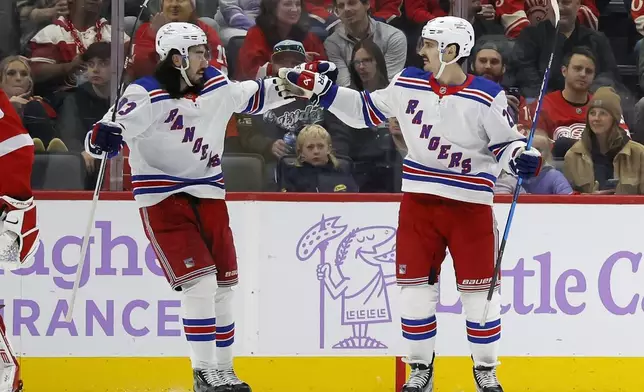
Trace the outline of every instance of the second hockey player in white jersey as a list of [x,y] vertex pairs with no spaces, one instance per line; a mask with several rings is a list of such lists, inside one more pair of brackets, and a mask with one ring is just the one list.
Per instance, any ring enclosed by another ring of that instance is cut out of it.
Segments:
[[[509,113],[505,93],[497,83],[463,73],[460,64],[467,58],[474,44],[474,32],[470,23],[463,19],[454,17],[438,17],[427,23],[422,32],[422,47],[418,50],[424,61],[424,70],[409,68],[396,75],[387,88],[370,93],[336,86],[321,72],[323,64],[280,70],[280,76],[290,84],[284,94],[307,97],[327,108],[342,121],[354,128],[373,127],[393,116],[398,119],[408,150],[403,166],[403,198],[400,208],[396,251],[397,283],[402,287],[401,296],[402,334],[408,344],[407,360],[412,370],[402,392],[428,392],[433,390],[433,369],[435,340],[437,332],[436,308],[439,297],[438,281],[447,246],[453,258],[457,283],[466,317],[466,329],[473,361],[473,374],[478,392],[503,392],[496,373],[501,325],[500,293],[497,286],[485,323],[481,326],[488,289],[492,279],[498,246],[498,233],[492,209],[494,183],[502,170],[527,178],[538,174],[542,160],[536,148],[528,150]],[[306,71],[315,68],[318,73]]]
[[[190,347],[195,392],[247,392],[252,389],[237,377],[233,369],[233,346],[235,331],[232,288],[238,281],[236,253],[225,200],[224,177],[221,165],[226,125],[234,112],[256,114],[291,102],[280,97],[275,88],[276,79],[238,82],[231,81],[219,70],[208,66],[209,54],[206,36],[197,26],[187,23],[169,23],[160,29],[156,38],[156,48],[161,60],[153,76],[142,78],[129,85],[116,108],[112,108],[87,136],[86,148],[97,157],[104,151],[111,156],[118,153],[124,140],[129,147],[134,197],[138,204],[145,232],[153,247],[171,287],[182,293],[183,322],[185,335]],[[112,110],[117,110],[116,121],[111,122]]]

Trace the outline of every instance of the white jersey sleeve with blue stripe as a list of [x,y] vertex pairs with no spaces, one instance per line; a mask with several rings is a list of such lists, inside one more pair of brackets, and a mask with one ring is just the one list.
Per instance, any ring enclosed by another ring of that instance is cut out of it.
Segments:
[[[155,123],[154,114],[152,110],[150,92],[141,83],[148,85],[153,89],[152,83],[157,81],[145,79],[131,84],[127,87],[118,103],[116,117],[116,122],[122,125],[124,129],[124,137],[134,138],[146,131],[149,127]],[[104,116],[103,120],[108,121],[112,121],[112,114],[114,107],[113,105]]]
[[230,80],[226,75],[222,73],[214,67],[210,67],[204,72],[204,77],[207,81],[202,92],[202,96],[214,95],[218,92],[224,92],[218,96],[222,100],[210,100],[218,106],[224,105],[228,102],[232,103],[232,111],[236,113],[251,114],[260,114],[284,105],[293,101],[293,99],[287,100],[279,96],[272,78],[260,80],[252,80],[239,82]]
[[373,127],[377,126],[391,117],[395,117],[396,109],[400,106],[399,99],[399,95],[394,87],[398,74],[393,78],[391,82],[386,88],[370,93],[366,91],[358,91],[347,88],[334,85],[328,93],[321,99],[320,104],[325,107],[346,124],[353,128],[359,129],[367,127]]
[[525,146],[525,138],[518,130],[516,125],[510,113],[507,102],[507,98],[504,91],[500,89],[494,98],[487,114],[483,119],[483,126],[487,134],[490,141],[488,148],[493,154],[504,170],[509,173],[512,173],[509,164],[515,149],[520,147]]

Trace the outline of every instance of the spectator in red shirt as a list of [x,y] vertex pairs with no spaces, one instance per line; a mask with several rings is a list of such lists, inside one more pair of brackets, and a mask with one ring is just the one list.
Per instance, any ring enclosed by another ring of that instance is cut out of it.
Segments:
[[[592,97],[590,90],[596,71],[596,61],[592,52],[584,47],[575,47],[563,60],[561,70],[565,80],[565,89],[551,92],[544,96],[537,127],[544,130],[555,143],[553,151],[553,155],[557,158],[563,157],[568,149],[581,137],[586,126],[588,108],[588,104]],[[537,102],[535,101],[530,104],[521,108],[519,122],[527,127],[531,126]],[[628,133],[627,127],[622,117],[619,126]]]
[[284,40],[300,41],[307,51],[307,61],[320,60],[327,60],[324,47],[320,39],[309,31],[309,15],[302,7],[301,0],[263,0],[260,6],[260,14],[256,20],[256,25],[249,29],[241,49],[235,76],[238,80],[254,79],[266,75],[273,51],[273,47],[278,43]]
[[144,24],[137,30],[134,48],[134,54],[131,66],[127,68],[130,76],[135,79],[152,74],[158,62],[155,46],[156,33],[164,25],[171,22],[185,22],[195,24],[201,28],[206,34],[210,48],[212,52],[210,64],[221,70],[222,72],[227,73],[227,64],[224,47],[216,30],[198,19],[195,7],[195,0],[163,0],[161,3],[162,11],[156,14],[150,22]]

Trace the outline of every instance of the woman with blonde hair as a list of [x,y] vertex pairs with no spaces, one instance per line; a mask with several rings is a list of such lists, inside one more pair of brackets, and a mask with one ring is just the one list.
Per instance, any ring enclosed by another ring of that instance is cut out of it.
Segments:
[[332,151],[331,138],[326,129],[319,125],[314,124],[303,127],[296,140],[296,161],[295,165],[287,168],[281,181],[281,191],[286,192],[357,192],[358,188],[351,174],[341,170],[337,159]]
[[33,88],[33,81],[31,75],[31,69],[27,59],[21,56],[8,56],[0,62],[0,87],[5,93],[20,116],[25,128],[34,140],[35,151],[41,152],[46,150],[52,152],[63,152],[68,151],[64,144],[57,136],[54,120],[57,115],[53,108],[40,97],[32,96]]
[[619,127],[622,112],[619,95],[610,87],[601,87],[594,94],[589,104],[586,125],[580,140],[575,143],[566,154],[564,160],[564,173],[574,190],[585,193],[644,194],[644,146],[631,140],[624,130]]

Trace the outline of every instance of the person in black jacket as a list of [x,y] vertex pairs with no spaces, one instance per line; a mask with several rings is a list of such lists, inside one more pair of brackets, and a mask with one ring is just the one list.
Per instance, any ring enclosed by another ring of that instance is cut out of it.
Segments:
[[[571,52],[574,47],[585,46],[591,50],[597,59],[596,70],[597,79],[603,76],[610,80],[619,81],[617,63],[607,38],[603,33],[595,31],[577,23],[577,12],[580,6],[580,0],[559,0],[560,18],[560,31],[554,56],[547,91],[563,90],[565,82],[561,70],[561,62],[565,55]],[[545,20],[534,26],[528,26],[522,30],[514,47],[514,59],[512,68],[516,75],[516,80],[521,90],[521,95],[527,98],[538,98],[539,92],[552,48],[552,44],[555,36],[555,28],[551,20]]]
[[61,131],[61,138],[71,151],[83,155],[88,173],[94,173],[96,166],[96,160],[85,151],[84,144],[85,137],[94,124],[103,117],[111,105],[110,98],[110,88],[111,72],[110,67],[111,47],[109,42],[98,42],[90,45],[87,50],[82,56],[82,60],[87,64],[87,76],[89,81],[82,84],[64,98],[58,121],[58,127]]
[[358,188],[351,174],[340,169],[338,162],[332,151],[330,134],[323,127],[314,124],[304,127],[298,135],[296,143],[297,160],[294,166],[287,167],[281,182],[281,192],[317,192],[322,193],[345,192],[358,192]]

